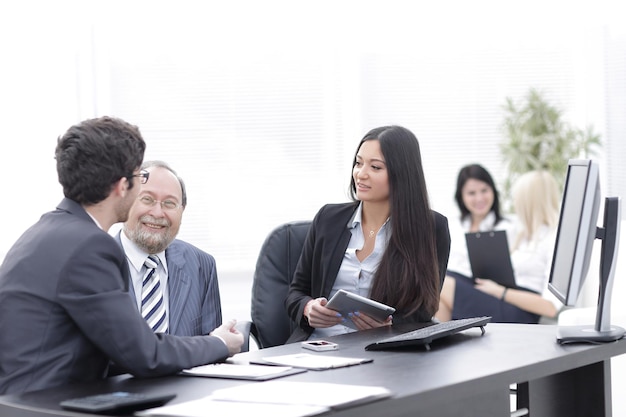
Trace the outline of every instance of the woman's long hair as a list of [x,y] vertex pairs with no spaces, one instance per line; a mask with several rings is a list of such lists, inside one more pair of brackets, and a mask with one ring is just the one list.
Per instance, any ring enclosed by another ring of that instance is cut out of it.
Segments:
[[529,171],[518,178],[515,183],[512,190],[515,212],[519,220],[522,227],[511,247],[511,252],[515,250],[524,239],[533,242],[538,239],[537,232],[541,226],[546,226],[552,229],[556,228],[559,219],[560,195],[558,185],[552,174],[547,171]]
[[[388,244],[375,274],[370,293],[371,298],[393,306],[407,316],[421,309],[431,315],[437,311],[439,299],[439,276],[433,213],[430,208],[418,140],[412,132],[400,126],[386,126],[373,129],[365,135],[359,144],[354,158],[364,142],[370,140],[378,140],[388,171],[390,210],[389,224],[390,228]],[[356,184],[352,176],[350,188],[350,197],[356,201]]]

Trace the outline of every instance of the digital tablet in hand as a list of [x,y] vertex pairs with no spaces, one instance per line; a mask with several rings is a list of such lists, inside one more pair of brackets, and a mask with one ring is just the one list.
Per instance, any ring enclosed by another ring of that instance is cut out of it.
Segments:
[[360,312],[364,313],[373,318],[380,321],[385,321],[389,316],[395,312],[395,308],[388,306],[384,304],[356,294],[340,289],[327,303],[326,307],[338,311],[347,320],[344,324],[349,327],[355,328],[353,323],[349,318],[349,313]]

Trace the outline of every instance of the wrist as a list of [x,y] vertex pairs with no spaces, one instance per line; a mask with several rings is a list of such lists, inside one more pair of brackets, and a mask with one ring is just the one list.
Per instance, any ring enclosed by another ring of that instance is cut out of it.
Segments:
[[312,307],[312,303],[316,300],[309,300],[305,305],[303,312],[303,316],[306,318],[307,322],[310,320],[310,315]]
[[224,338],[216,334],[212,333],[209,335],[214,336],[221,340],[228,349],[228,345]]
[[507,286],[506,288],[505,286],[502,292],[502,296],[501,294],[500,300],[505,301],[506,301],[505,298],[506,294],[508,290]]

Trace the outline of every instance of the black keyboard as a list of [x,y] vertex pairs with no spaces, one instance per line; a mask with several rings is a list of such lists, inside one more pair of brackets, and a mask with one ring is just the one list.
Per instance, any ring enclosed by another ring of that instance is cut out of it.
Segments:
[[366,346],[365,350],[384,350],[398,347],[424,345],[428,351],[430,348],[430,343],[434,340],[455,334],[467,329],[474,327],[480,327],[483,335],[485,333],[484,326],[491,320],[491,316],[482,316],[453,320],[445,322],[436,323],[432,325],[408,332],[380,340]]

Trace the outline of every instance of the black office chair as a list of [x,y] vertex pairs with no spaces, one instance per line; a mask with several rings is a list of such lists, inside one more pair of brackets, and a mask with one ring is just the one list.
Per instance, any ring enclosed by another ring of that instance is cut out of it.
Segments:
[[284,344],[297,325],[288,317],[284,304],[285,299],[311,222],[307,221],[293,221],[279,226],[269,233],[262,246],[256,264],[253,280],[251,299],[251,322],[242,323],[238,328],[244,335],[244,345],[241,351],[248,351],[251,336],[259,348],[265,348]]

